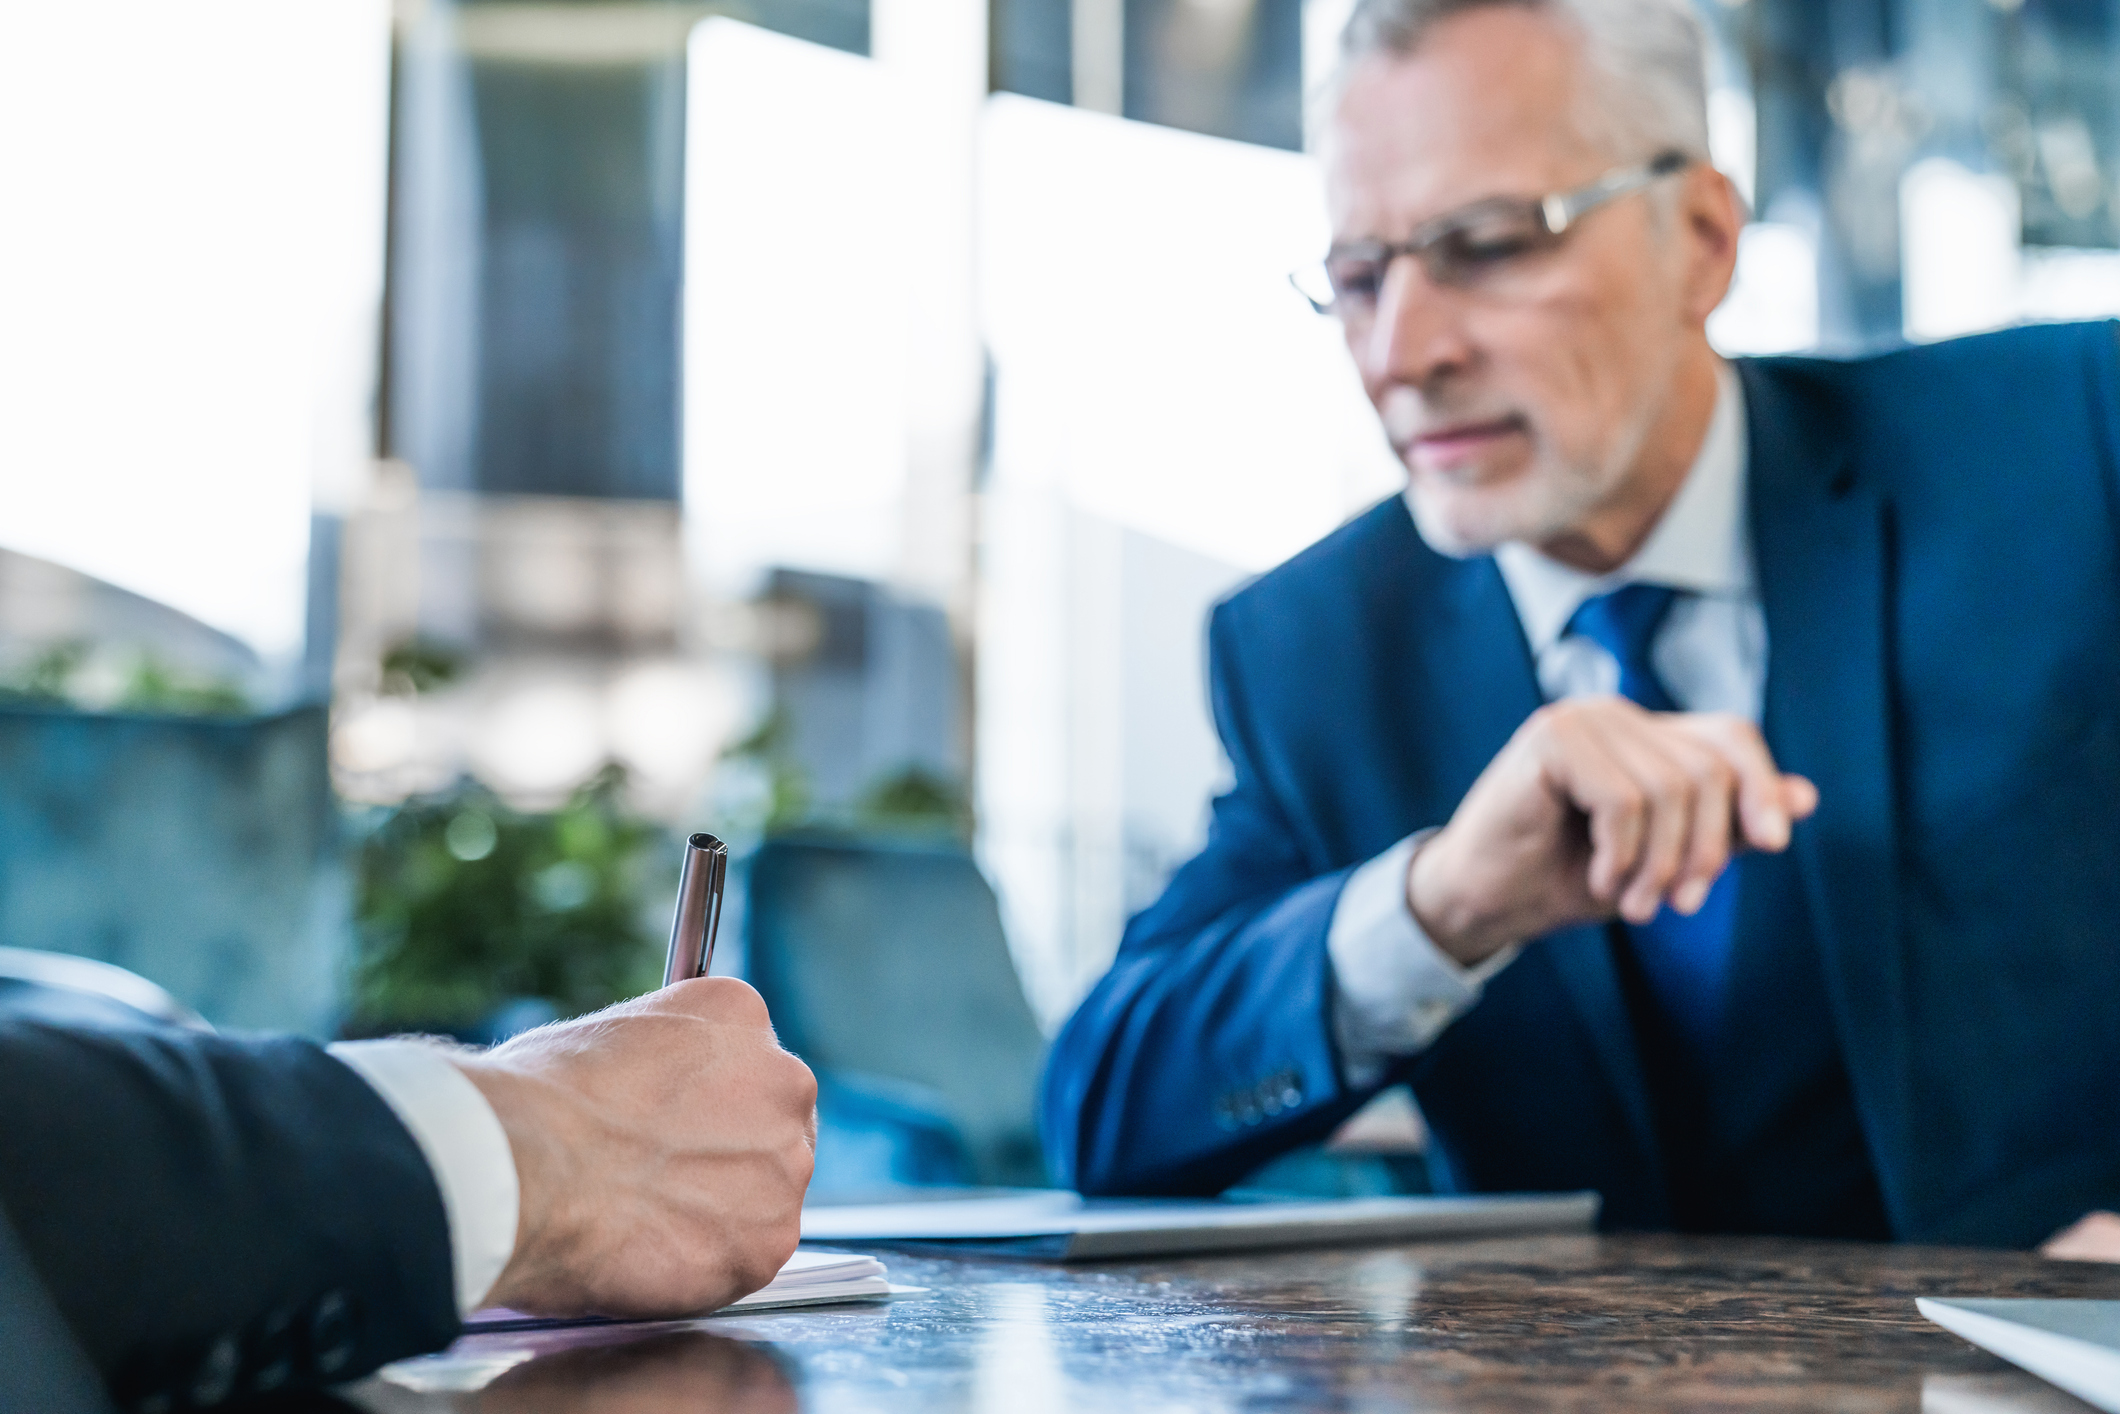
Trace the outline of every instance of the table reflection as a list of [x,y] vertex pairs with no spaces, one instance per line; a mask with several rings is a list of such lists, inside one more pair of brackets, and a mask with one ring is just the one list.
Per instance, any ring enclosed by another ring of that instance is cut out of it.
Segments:
[[760,1347],[691,1328],[660,1328],[648,1332],[600,1330],[542,1333],[525,1338],[487,1337],[460,1342],[445,1356],[400,1365],[346,1393],[367,1414],[663,1414],[699,1414],[703,1411],[740,1411],[744,1414],[794,1414],[799,1405],[794,1386],[775,1358]]
[[2028,1374],[2016,1371],[1989,1374],[1929,1375],[1922,1384],[1921,1414],[2097,1414],[2093,1407],[2067,1393]]

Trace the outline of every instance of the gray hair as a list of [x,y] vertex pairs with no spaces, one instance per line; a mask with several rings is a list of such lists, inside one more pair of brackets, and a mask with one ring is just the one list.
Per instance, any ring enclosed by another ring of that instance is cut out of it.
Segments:
[[1440,22],[1465,12],[1503,6],[1552,14],[1569,23],[1579,34],[1596,83],[1587,135],[1622,158],[1643,157],[1672,148],[1704,161],[1709,155],[1706,91],[1706,40],[1700,21],[1688,0],[1358,0],[1340,40],[1339,76],[1361,60],[1378,55],[1401,57],[1411,54]]

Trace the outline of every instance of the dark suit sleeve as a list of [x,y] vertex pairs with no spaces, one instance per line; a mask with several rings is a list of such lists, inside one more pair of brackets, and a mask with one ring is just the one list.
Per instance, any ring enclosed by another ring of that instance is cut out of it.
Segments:
[[446,1345],[457,1329],[449,1231],[437,1185],[413,1138],[366,1082],[311,1043],[292,1039],[236,1039],[157,1029],[91,1029],[0,1019],[0,1200],[42,1282],[119,1404],[133,1409],[206,1407],[243,1394],[340,1382],[396,1358]]
[[103,1387],[22,1251],[5,1214],[0,1212],[0,1410],[35,1410],[42,1414],[109,1414]]
[[1041,1097],[1041,1129],[1059,1180],[1085,1193],[1177,1194],[1217,1192],[1276,1154],[1326,1135],[1368,1095],[1344,1087],[1329,1031],[1332,981],[1325,940],[1347,870],[1318,871],[1275,798],[1249,728],[1246,693],[1224,605],[1210,627],[1210,687],[1216,726],[1235,773],[1234,787],[1215,802],[1207,847],[1176,874],[1162,897],[1129,924],[1114,964],[1062,1029],[1049,1056]]

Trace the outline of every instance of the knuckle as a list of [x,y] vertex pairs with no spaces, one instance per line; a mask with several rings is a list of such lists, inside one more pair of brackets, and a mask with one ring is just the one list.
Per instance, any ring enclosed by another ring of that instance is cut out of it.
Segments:
[[1715,713],[1712,720],[1730,737],[1746,743],[1764,745],[1764,738],[1757,724],[1745,717],[1732,713]]
[[789,1146],[786,1167],[791,1189],[799,1196],[807,1188],[815,1170],[815,1153],[805,1134]]
[[1573,719],[1571,714],[1574,709],[1574,703],[1564,701],[1541,705],[1526,720],[1524,730],[1527,736],[1552,736],[1565,733]]
[[763,998],[749,984],[738,979],[723,977],[708,977],[677,984],[693,990],[689,997],[697,997],[696,1005],[714,1019],[735,1025],[770,1026],[770,1015]]
[[1690,773],[1680,765],[1670,760],[1659,760],[1651,769],[1652,787],[1659,800],[1681,802],[1691,799],[1695,782]]
[[782,1052],[793,1065],[789,1076],[794,1092],[794,1098],[801,1109],[806,1112],[814,1108],[819,1092],[819,1086],[814,1072],[801,1060],[790,1053]]
[[1638,815],[1646,809],[1649,802],[1646,793],[1633,780],[1619,782],[1612,790],[1610,804],[1615,811],[1627,816]]

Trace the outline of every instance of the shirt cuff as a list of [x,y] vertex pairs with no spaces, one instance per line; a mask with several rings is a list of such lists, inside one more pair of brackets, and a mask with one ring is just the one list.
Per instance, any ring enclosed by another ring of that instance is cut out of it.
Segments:
[[414,1138],[433,1173],[443,1200],[451,1238],[457,1301],[460,1315],[477,1310],[513,1254],[519,1214],[519,1179],[507,1136],[486,1098],[435,1043],[394,1039],[339,1043],[327,1047],[330,1054],[360,1075],[385,1101]]
[[1414,853],[1435,831],[1431,829],[1411,835],[1354,870],[1344,885],[1330,922],[1326,945],[1334,973],[1333,1028],[1347,1083],[1361,1089],[1379,1082],[1394,1057],[1414,1054],[1429,1045],[1458,1017],[1478,1001],[1485,983],[1512,961],[1521,949],[1513,945],[1467,969],[1429,940],[1412,913],[1406,895],[1406,878]]

